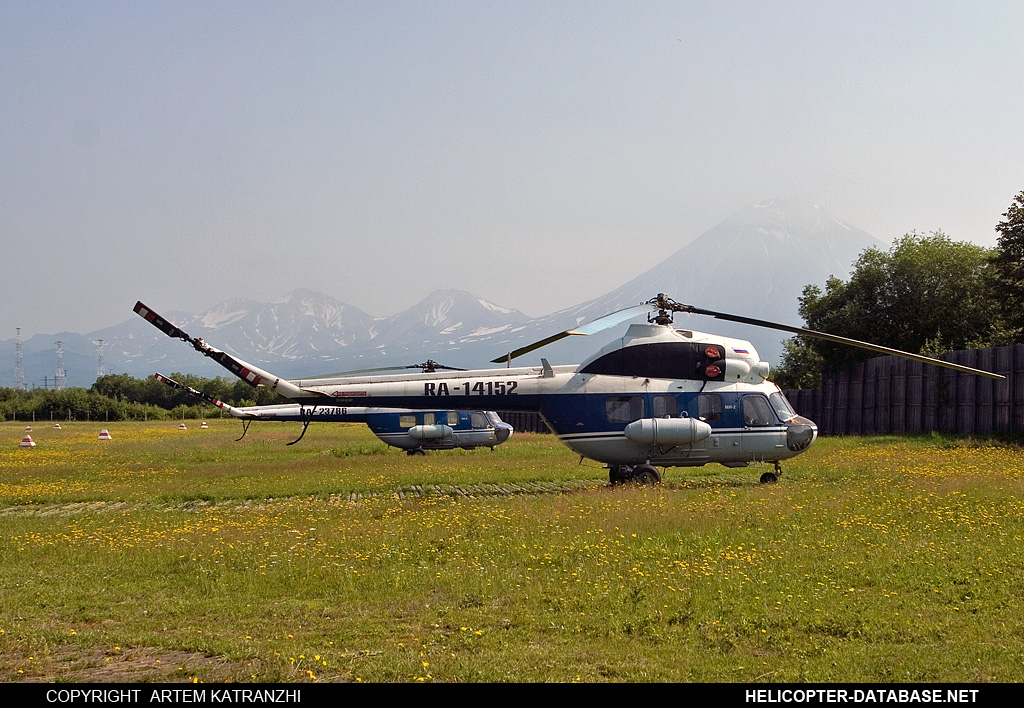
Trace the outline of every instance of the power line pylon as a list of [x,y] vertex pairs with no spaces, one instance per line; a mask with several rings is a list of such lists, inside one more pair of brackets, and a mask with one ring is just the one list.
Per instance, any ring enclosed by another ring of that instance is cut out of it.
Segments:
[[24,379],[23,352],[22,343],[20,333],[20,326],[17,331],[15,361],[14,382],[14,388],[18,390],[23,390],[26,388]]
[[54,380],[54,390],[63,390],[66,386],[66,376],[63,365],[63,341],[56,341],[57,348],[56,357],[57,355],[56,370]]

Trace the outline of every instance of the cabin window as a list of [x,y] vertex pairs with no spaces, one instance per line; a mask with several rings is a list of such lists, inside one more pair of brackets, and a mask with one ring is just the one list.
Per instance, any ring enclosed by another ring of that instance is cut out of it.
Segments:
[[743,410],[744,422],[746,426],[764,426],[773,424],[775,421],[771,407],[765,397],[757,395],[743,397]]
[[434,425],[436,421],[436,415],[432,412],[427,412],[429,413],[424,413],[423,417],[423,421],[424,425]]
[[644,417],[644,411],[643,398],[639,396],[614,396],[606,399],[606,413],[608,422],[613,423],[629,423]]
[[718,421],[722,419],[722,411],[723,409],[721,396],[717,394],[701,394],[698,398],[698,417],[704,421]]
[[457,426],[459,423],[459,413],[456,411],[449,411],[447,414],[447,424],[450,426]]
[[471,424],[473,429],[484,429],[488,427],[487,419],[483,413],[479,412],[473,412],[471,415]]
[[657,418],[672,417],[676,417],[678,413],[677,402],[676,397],[671,395],[657,395],[653,397],[653,417]]
[[399,426],[402,428],[409,428],[414,427],[417,423],[415,415],[411,414],[404,414],[399,416]]

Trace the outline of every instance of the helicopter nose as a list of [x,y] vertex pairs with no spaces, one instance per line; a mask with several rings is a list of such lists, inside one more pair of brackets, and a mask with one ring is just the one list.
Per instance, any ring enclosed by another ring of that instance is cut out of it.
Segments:
[[505,423],[500,423],[495,425],[495,435],[498,443],[503,443],[510,437],[513,431],[513,427],[509,424]]
[[817,428],[814,423],[806,419],[797,418],[787,428],[787,445],[788,449],[795,452],[799,452],[805,450],[816,440]]

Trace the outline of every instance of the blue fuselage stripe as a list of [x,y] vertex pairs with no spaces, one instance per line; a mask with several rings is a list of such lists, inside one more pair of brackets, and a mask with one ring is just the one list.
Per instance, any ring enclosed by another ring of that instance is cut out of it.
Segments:
[[[372,396],[360,404],[392,408],[438,409],[440,403],[447,403],[450,410],[517,410],[538,412],[558,436],[570,436],[584,432],[592,434],[621,433],[630,420],[609,421],[606,402],[612,395],[605,393],[554,393],[548,394],[445,396]],[[736,431],[776,433],[783,424],[782,420],[773,420],[768,425],[751,427],[745,425],[742,416],[742,397],[748,395],[765,396],[754,392],[721,391],[715,393],[722,402],[721,419],[704,419],[715,433]],[[698,398],[702,392],[681,392],[670,394],[629,394],[644,398],[644,417],[652,417],[654,396],[672,395],[677,399],[677,416],[699,417]]]

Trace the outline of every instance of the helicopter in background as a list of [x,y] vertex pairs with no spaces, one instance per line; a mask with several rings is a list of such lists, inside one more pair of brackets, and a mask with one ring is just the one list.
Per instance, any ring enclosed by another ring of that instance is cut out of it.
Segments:
[[[582,457],[604,463],[612,484],[630,481],[652,484],[662,481],[658,467],[699,467],[713,462],[737,468],[769,463],[775,468],[760,475],[761,483],[777,482],[783,461],[805,452],[817,438],[817,425],[796,413],[776,384],[767,380],[769,369],[749,341],[675,328],[675,313],[696,314],[828,340],[992,378],[1003,378],[997,374],[831,334],[698,308],[659,295],[645,303],[620,310],[583,325],[556,334],[492,360],[507,367],[462,371],[284,380],[193,338],[139,301],[133,310],[170,337],[179,338],[253,386],[265,386],[301,405],[367,405],[430,410],[450,401],[453,408],[536,411],[559,440]],[[553,366],[544,358],[539,367],[511,367],[512,360],[568,336],[593,334],[642,315],[647,315],[647,323],[630,325],[624,336],[577,365]]]
[[244,438],[252,421],[302,422],[302,431],[298,438],[287,445],[294,445],[303,438],[311,422],[338,422],[365,423],[380,440],[390,446],[405,450],[409,455],[424,454],[429,450],[472,449],[485,446],[491,449],[507,441],[513,433],[513,426],[503,421],[494,411],[474,410],[419,410],[295,403],[285,404],[235,407],[203,392],[156,372],[154,377],[167,385],[184,390],[196,397],[219,408],[242,421]]

